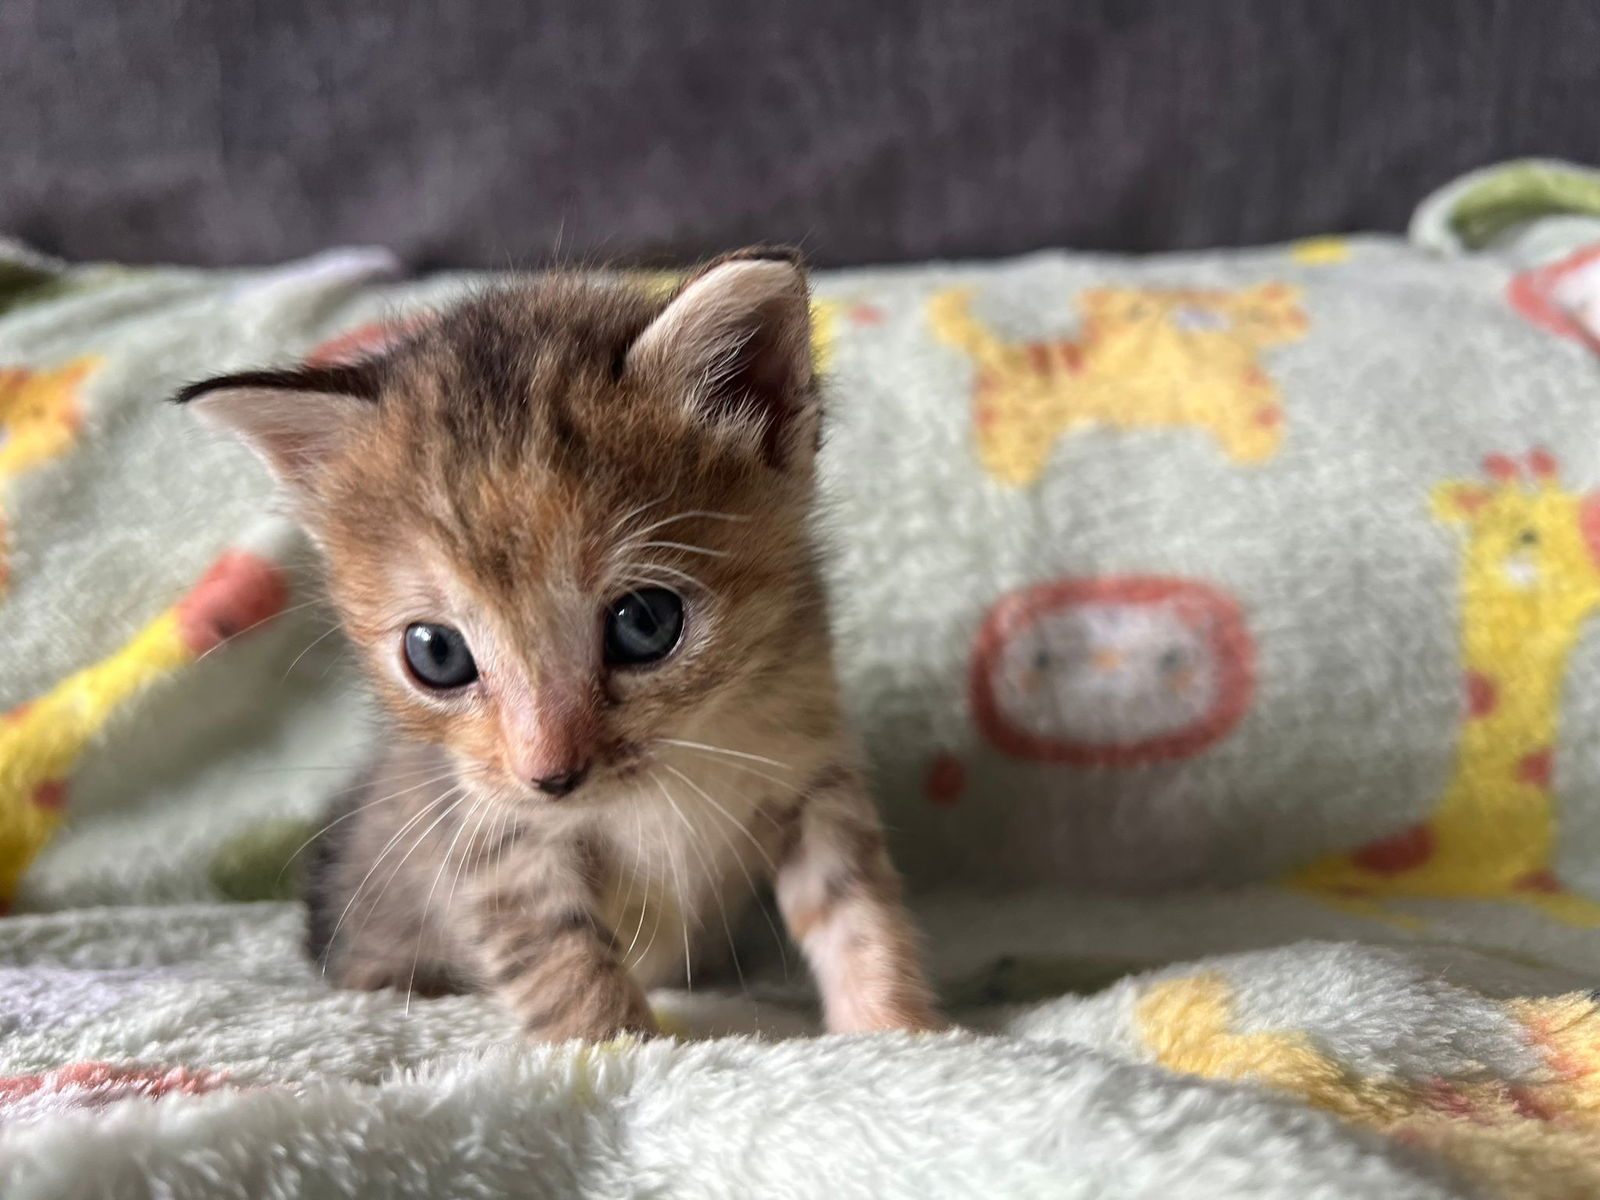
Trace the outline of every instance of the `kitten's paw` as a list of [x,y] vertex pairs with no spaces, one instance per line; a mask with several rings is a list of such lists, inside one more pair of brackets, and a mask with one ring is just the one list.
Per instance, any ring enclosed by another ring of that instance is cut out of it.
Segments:
[[926,1010],[908,1016],[897,1028],[911,1033],[942,1033],[956,1028],[953,1022],[939,1013],[930,1010]]
[[947,1031],[955,1027],[948,1019],[925,1005],[908,1003],[889,1007],[854,1011],[838,1015],[828,1021],[828,1031],[835,1033],[871,1033],[890,1032],[935,1033]]
[[342,989],[368,991],[392,990],[421,998],[432,998],[462,994],[467,988],[444,966],[426,961],[417,963],[366,959],[344,963],[326,973],[330,981]]
[[607,1042],[623,1038],[646,1039],[659,1035],[660,1027],[641,990],[629,981],[625,986],[602,990],[583,997],[580,1001],[557,1011],[537,1012],[526,1016],[524,1029],[532,1040],[548,1042],[578,1039],[594,1042]]
[[955,1028],[954,1024],[944,1016],[930,1009],[900,1010],[889,1017],[879,1028],[884,1031],[895,1031],[932,1034],[945,1032]]
[[577,1039],[588,1042],[601,1043],[651,1039],[659,1035],[660,1031],[653,1017],[620,1024],[609,1022],[598,1022],[581,1018],[555,1020],[525,1026],[525,1033],[531,1040],[541,1042],[557,1042]]

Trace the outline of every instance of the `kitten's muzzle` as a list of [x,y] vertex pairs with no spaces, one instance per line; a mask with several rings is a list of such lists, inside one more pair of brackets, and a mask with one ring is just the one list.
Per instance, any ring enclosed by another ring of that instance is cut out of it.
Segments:
[[578,767],[563,772],[534,779],[530,781],[535,788],[548,795],[558,798],[569,794],[582,784],[589,771],[590,764],[586,763]]

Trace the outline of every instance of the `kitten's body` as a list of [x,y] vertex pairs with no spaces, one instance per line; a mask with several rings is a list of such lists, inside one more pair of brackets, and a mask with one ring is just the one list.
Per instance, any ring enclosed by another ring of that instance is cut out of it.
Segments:
[[[559,811],[530,818],[485,811],[466,798],[458,808],[435,802],[453,774],[440,752],[412,742],[391,745],[355,794],[327,819],[341,821],[328,835],[309,880],[311,952],[345,984],[433,993],[480,986],[464,936],[473,906],[517,883],[535,845],[562,844],[593,873],[593,921],[613,936],[625,967],[642,988],[698,981],[725,968],[736,952],[761,951],[754,943],[766,927],[748,927],[749,909],[769,883],[796,800],[790,785],[770,784],[699,752],[677,751],[666,758],[687,780],[658,771],[659,783],[647,780],[617,796],[618,812]],[[363,804],[399,792],[395,800],[348,820]],[[420,789],[406,787],[411,780],[446,775],[447,779]],[[705,802],[700,791],[723,805],[727,817]]]
[[[225,377],[185,392],[218,421],[244,434],[286,481],[328,560],[332,594],[395,723],[394,739],[323,840],[311,893],[311,944],[335,980],[352,987],[481,988],[500,994],[536,1037],[595,1036],[654,1027],[641,989],[686,976],[698,955],[717,952],[764,880],[815,970],[831,1029],[934,1026],[897,885],[837,704],[822,591],[808,527],[817,421],[803,278],[792,262],[745,256],[710,268],[667,305],[626,289],[566,280],[478,299],[442,319],[375,364]],[[665,588],[679,606],[681,631],[669,653],[644,663],[616,656],[611,639],[621,600]],[[471,681],[442,688],[419,677],[408,639],[420,624],[471,649]]]

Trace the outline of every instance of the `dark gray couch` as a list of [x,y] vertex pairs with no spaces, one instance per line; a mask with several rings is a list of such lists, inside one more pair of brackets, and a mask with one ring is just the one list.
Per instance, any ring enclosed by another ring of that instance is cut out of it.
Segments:
[[681,258],[752,240],[800,240],[824,263],[996,254],[1047,245],[1133,249],[1257,242],[1312,232],[1400,226],[1418,196],[1466,168],[1531,152],[1600,162],[1600,4],[1586,0],[816,0],[803,4],[694,0],[561,3],[368,0],[0,0],[0,230],[67,257],[219,263],[278,259],[334,243],[387,243],[417,265],[538,263],[557,253],[627,260]]

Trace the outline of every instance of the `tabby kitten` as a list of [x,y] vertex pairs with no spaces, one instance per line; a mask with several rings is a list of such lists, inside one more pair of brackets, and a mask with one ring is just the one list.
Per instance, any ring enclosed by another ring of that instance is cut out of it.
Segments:
[[480,296],[367,362],[234,374],[191,385],[177,398],[241,437],[273,468],[326,559],[332,597],[393,722],[393,735],[360,791],[332,816],[309,887],[311,949],[337,983],[353,988],[484,989],[502,998],[536,1039],[654,1031],[643,989],[683,975],[765,876],[818,981],[830,1031],[937,1027],[896,875],[837,703],[822,585],[808,527],[820,413],[812,366],[806,277],[792,255],[750,251],[713,263],[666,302],[624,285],[561,277]]

